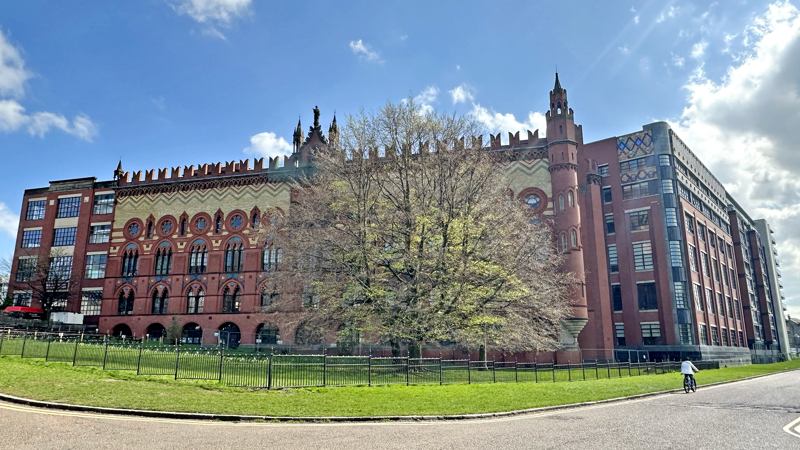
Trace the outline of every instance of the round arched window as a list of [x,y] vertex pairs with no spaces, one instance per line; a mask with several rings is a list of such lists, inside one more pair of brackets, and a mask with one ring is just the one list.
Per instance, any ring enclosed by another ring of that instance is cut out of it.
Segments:
[[132,223],[129,227],[128,231],[130,235],[134,236],[138,235],[139,231],[139,225],[136,223]]
[[172,222],[170,221],[165,221],[164,223],[163,221],[161,228],[163,233],[165,234],[169,234],[172,230]]
[[541,202],[541,198],[539,195],[535,194],[529,194],[525,199],[525,203],[528,204],[531,209],[536,209],[540,206]]
[[231,220],[231,225],[233,229],[237,230],[241,228],[243,224],[243,220],[242,216],[237,214]]
[[203,230],[205,229],[207,225],[206,220],[205,218],[200,218],[196,221],[195,225],[198,230]]

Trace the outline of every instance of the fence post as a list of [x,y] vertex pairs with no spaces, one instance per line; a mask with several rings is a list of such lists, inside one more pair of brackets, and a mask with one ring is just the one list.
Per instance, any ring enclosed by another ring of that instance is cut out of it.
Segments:
[[26,343],[27,333],[23,333],[23,342],[22,349],[20,355],[21,358],[24,354],[24,350]]
[[45,358],[45,360],[46,362],[49,356],[49,354],[50,346],[52,341],[49,339],[48,338],[47,345],[46,353]]
[[628,367],[629,377],[632,376],[631,371],[631,364],[629,360],[627,363]]
[[515,376],[515,382],[518,383],[518,369],[516,357],[514,362]]
[[495,365],[495,361],[493,358],[492,363],[492,367],[493,383],[496,383],[496,378]]
[[440,351],[438,363],[439,363],[439,381],[440,387],[442,384],[442,358],[441,353]]
[[273,356],[271,353],[268,362],[268,384],[267,389],[269,390],[271,389],[272,379],[272,374]]
[[102,369],[105,370],[107,358],[108,350],[108,342],[106,339],[104,346],[104,353],[103,364]]
[[371,349],[370,352],[368,356],[368,386],[371,386],[371,359],[372,361]]
[[178,378],[178,370],[180,354],[180,346],[176,347],[176,353],[175,372],[175,380],[179,379]]
[[409,384],[409,378],[410,360],[410,356],[407,356],[406,361],[406,381],[407,387]]
[[327,358],[327,349],[324,349],[323,352],[323,384],[322,382],[323,387],[326,386]]
[[622,377],[621,372],[621,367],[618,362],[617,364],[619,377],[621,378]]
[[538,383],[538,365],[536,361],[535,360],[534,365],[535,383]]
[[137,363],[137,375],[141,374],[140,373],[140,370],[142,354],[143,345],[144,339],[141,342],[140,340],[139,353]]
[[468,358],[467,363],[468,380],[468,384],[471,384],[471,359]]
[[2,353],[2,349],[3,343],[5,339],[4,338],[5,334],[0,334],[0,356]]
[[555,384],[556,381],[555,376],[555,362],[553,362],[552,367],[552,380]]
[[221,347],[220,349],[219,372],[219,377],[218,381],[222,382],[221,381],[222,378],[223,366],[224,351]]
[[585,368],[585,364],[582,360],[581,365],[583,378],[584,382],[586,379]]
[[[78,347],[79,340],[76,337],[76,339],[73,356],[73,362],[72,360],[73,366],[75,366],[76,362]],[[81,336],[82,338],[82,335]]]
[[597,361],[595,361],[594,366],[595,364],[596,380],[600,378],[599,377],[598,365]]
[[568,381],[571,382],[571,364],[569,360],[568,361],[568,365],[567,363],[568,369]]

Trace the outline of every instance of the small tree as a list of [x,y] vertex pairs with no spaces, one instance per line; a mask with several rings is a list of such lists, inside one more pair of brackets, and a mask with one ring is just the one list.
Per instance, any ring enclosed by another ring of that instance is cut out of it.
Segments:
[[73,260],[72,255],[58,248],[54,248],[48,253],[39,255],[35,261],[35,266],[25,281],[21,282],[31,293],[33,302],[37,302],[48,320],[55,308],[65,307],[68,298],[76,296],[81,275],[72,273]]
[[303,279],[304,289],[319,299],[319,306],[311,311],[309,320],[323,328],[339,327],[340,339],[362,332],[396,344],[405,340],[417,353],[421,344],[442,340],[455,341],[470,348],[485,347],[512,350],[543,350],[557,347],[561,320],[570,313],[566,293],[575,283],[574,277],[560,270],[562,259],[555,249],[549,227],[532,217],[528,206],[509,198],[503,167],[471,137],[482,134],[481,126],[469,118],[425,113],[412,100],[399,104],[389,104],[376,113],[349,117],[338,141],[314,155],[316,173],[293,184],[293,203],[287,219],[270,223],[265,234],[282,237],[285,270],[278,273],[287,285]]
[[182,334],[182,329],[178,321],[176,316],[173,316],[171,322],[166,330],[166,334],[165,338],[167,342],[173,345],[177,345],[178,344]]

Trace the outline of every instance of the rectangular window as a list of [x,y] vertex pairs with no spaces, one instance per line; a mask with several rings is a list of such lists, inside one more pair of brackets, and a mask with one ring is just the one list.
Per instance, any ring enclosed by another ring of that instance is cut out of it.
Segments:
[[610,203],[612,202],[612,198],[611,189],[610,187],[603,187],[602,189],[603,199],[604,203]]
[[708,257],[706,253],[701,251],[701,260],[702,272],[706,277],[710,277],[710,274],[708,264]]
[[709,288],[705,288],[705,301],[708,313],[710,314],[714,314],[714,300],[712,292]]
[[629,185],[623,186],[623,200],[628,200],[640,198],[645,197],[651,195],[649,186],[649,182],[642,182]]
[[723,282],[724,285],[728,285],[729,283],[727,267],[726,265],[722,264],[721,269],[722,274]]
[[601,177],[608,177],[609,175],[609,167],[608,163],[603,165],[599,165],[598,168],[598,172]]
[[711,248],[716,248],[716,238],[714,232],[713,232],[709,230],[708,233],[709,240],[709,244]]
[[67,307],[67,300],[68,292],[58,292],[53,296],[55,297],[52,302],[52,311],[65,311]]
[[77,217],[79,214],[79,212],[81,197],[76,197],[62,198],[58,200],[58,207],[57,218]]
[[646,158],[641,158],[625,161],[620,163],[620,172],[626,172],[637,171],[642,169],[647,166],[646,163]]
[[701,286],[698,284],[693,284],[693,293],[695,304],[696,310],[700,311],[704,311],[704,302],[702,298],[701,290]]
[[655,282],[637,283],[638,303],[640,311],[649,310],[658,310]]
[[725,298],[726,298],[727,312],[729,317],[733,318],[734,312],[733,304],[732,301],[731,297],[726,295]]
[[738,300],[737,299],[734,303],[735,309],[736,318],[737,320],[741,320],[740,304]]
[[609,268],[610,272],[614,273],[619,271],[617,252],[617,246],[614,244],[608,246],[608,250]]
[[613,311],[618,312],[622,311],[621,287],[619,284],[612,284],[611,288]]
[[103,254],[98,254],[94,255],[87,255],[86,262],[85,274],[85,278],[90,279],[99,279],[105,277],[105,272],[107,260],[107,255]]
[[89,243],[93,244],[102,243],[109,243],[111,225],[93,225],[90,230]]
[[46,200],[38,200],[36,201],[29,201],[27,207],[26,220],[39,220],[44,219],[45,215],[46,204]]
[[686,345],[693,345],[692,332],[692,328],[691,324],[680,324],[679,326],[680,340],[681,344]]
[[624,327],[624,323],[615,323],[615,346],[626,346]]
[[651,244],[649,240],[645,242],[641,242],[633,243],[633,250],[635,269],[637,271],[653,270],[653,262]]
[[651,323],[641,323],[641,328],[643,341],[643,345],[661,345],[662,343],[660,325],[658,322],[653,322]]
[[665,154],[661,154],[660,156],[659,154],[659,165],[662,166],[670,166],[671,164],[670,159],[670,155]]
[[724,305],[723,296],[720,292],[716,292],[716,298],[717,302],[716,306],[717,308],[717,312],[720,316],[724,316],[725,314],[725,309]]
[[675,294],[676,304],[677,309],[689,309],[685,290],[685,286],[683,282],[674,282],[673,285]]
[[48,277],[54,284],[54,289],[59,289],[64,288],[71,276],[72,264],[73,256],[67,256],[65,257],[54,257],[51,259]]
[[34,277],[37,264],[37,258],[34,257],[30,258],[20,258],[18,262],[16,277],[16,282],[28,282],[32,281]]
[[738,346],[738,343],[736,338],[736,334],[735,330],[731,329],[730,331],[731,345],[734,346]]
[[739,342],[739,346],[743,347],[745,346],[745,342],[743,336],[743,332],[741,331],[738,332]]
[[711,333],[712,345],[717,346],[721,345],[720,344],[720,340],[717,327],[713,325],[711,327]]
[[54,231],[54,237],[53,246],[70,246],[75,245],[77,230],[76,226],[69,228],[56,228]]
[[94,198],[94,203],[93,214],[109,214],[113,212],[114,198],[114,194],[103,194],[101,195],[96,195]]
[[673,181],[669,179],[663,179],[662,182],[662,189],[664,194],[673,194],[674,192],[674,188]]
[[728,339],[728,330],[725,328],[721,328],[721,332],[722,344],[724,346],[729,346]]
[[706,240],[706,232],[705,234],[706,227],[702,224],[697,224],[698,237],[701,242],[705,242]]
[[686,229],[688,233],[688,234],[693,235],[694,233],[694,218],[688,214],[686,214],[685,217]]
[[716,259],[712,258],[712,265],[713,277],[715,281],[719,282],[720,280],[718,263]]
[[666,222],[667,226],[679,226],[678,224],[676,208],[665,208],[665,214]]
[[102,291],[97,290],[95,291],[83,291],[81,301],[80,313],[87,316],[93,316],[100,315],[102,299]]
[[41,243],[42,230],[27,230],[23,231],[22,248],[31,248],[40,247]]
[[639,211],[637,212],[629,213],[630,227],[630,231],[649,230],[649,215],[648,211]]
[[724,252],[725,246],[723,239],[718,237],[717,239],[720,253],[724,256]]
[[708,334],[707,326],[704,324],[700,324],[700,344],[703,345],[709,345]]
[[696,249],[693,245],[689,245],[689,253],[690,267],[693,272],[697,272],[698,270],[697,255]]
[[731,245],[728,244],[726,245],[727,249],[727,255],[729,259],[732,259],[732,249]]
[[32,292],[24,292],[16,291],[13,295],[13,306],[31,307],[32,298]]
[[614,234],[615,232],[615,227],[613,214],[607,214],[609,215],[605,215],[605,219],[606,233],[609,234]]
[[681,241],[669,241],[669,249],[670,253],[671,267],[683,267],[682,261],[681,246]]
[[734,289],[738,288],[735,286],[737,286],[735,274],[733,269],[731,267],[730,271],[731,283],[731,287]]

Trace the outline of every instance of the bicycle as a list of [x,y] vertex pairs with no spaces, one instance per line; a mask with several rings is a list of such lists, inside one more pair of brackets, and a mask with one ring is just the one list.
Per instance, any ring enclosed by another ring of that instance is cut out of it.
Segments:
[[685,376],[684,379],[684,389],[685,393],[689,393],[689,391],[696,392],[696,382],[693,376]]

